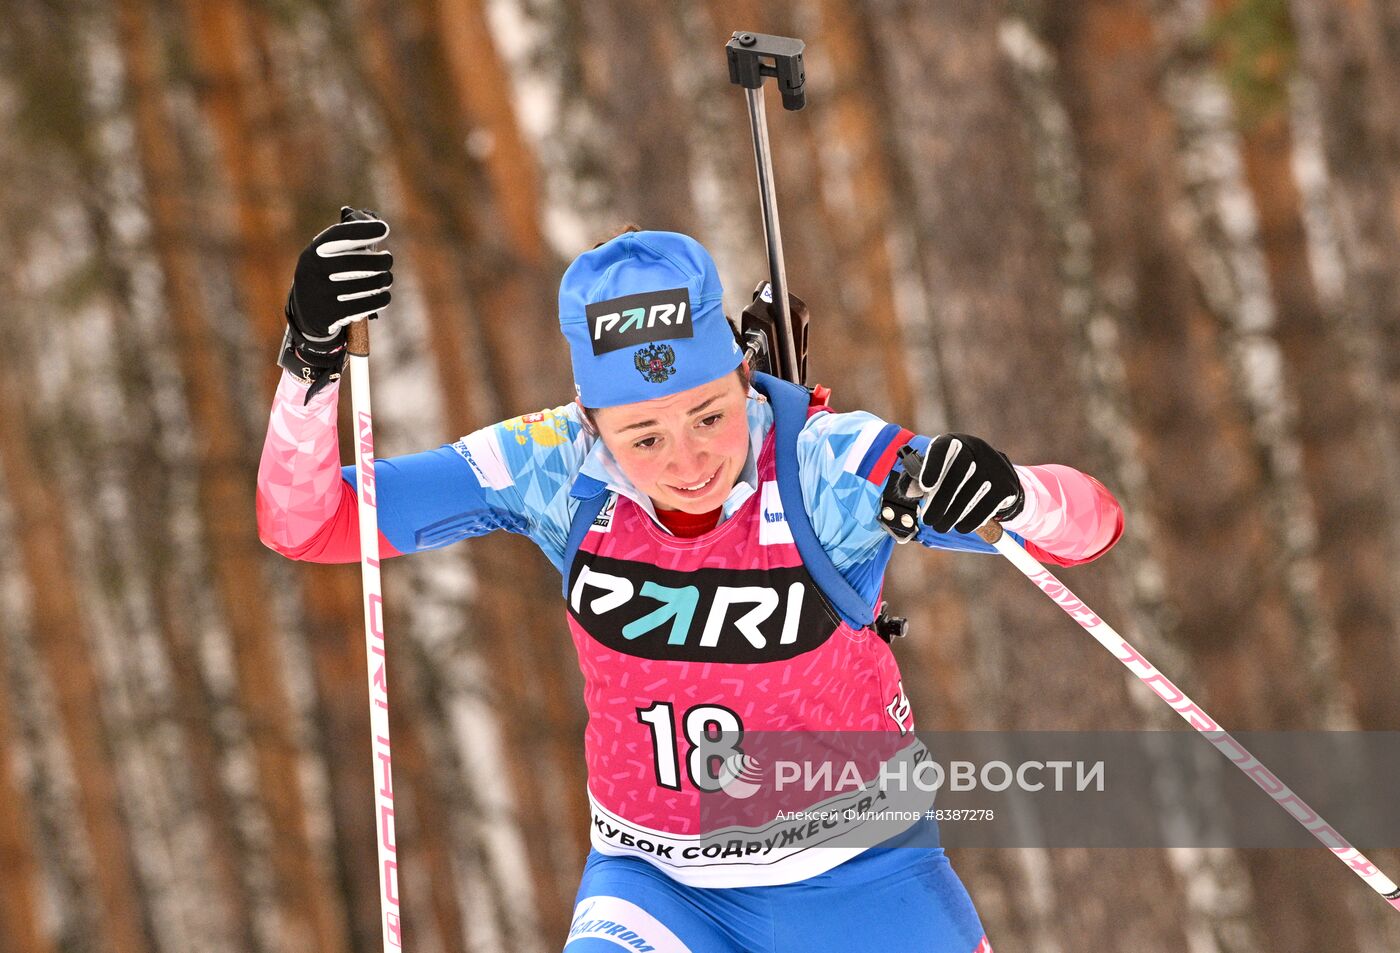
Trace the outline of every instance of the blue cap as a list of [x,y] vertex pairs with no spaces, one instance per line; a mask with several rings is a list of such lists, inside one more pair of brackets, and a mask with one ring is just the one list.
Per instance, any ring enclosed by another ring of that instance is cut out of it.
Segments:
[[713,259],[696,240],[676,232],[645,231],[625,233],[575,259],[565,272],[559,289],[560,326],[569,344],[576,387],[581,402],[588,408],[607,407],[670,395],[714,381],[737,368],[743,357],[722,308],[722,288]]

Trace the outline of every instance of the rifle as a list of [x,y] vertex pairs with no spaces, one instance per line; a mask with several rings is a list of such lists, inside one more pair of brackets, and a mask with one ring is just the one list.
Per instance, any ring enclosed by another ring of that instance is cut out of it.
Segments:
[[763,91],[764,77],[774,77],[785,109],[793,112],[806,106],[803,40],[744,31],[735,31],[726,45],[730,82],[745,89],[752,132],[770,276],[756,286],[752,301],[741,316],[740,335],[750,367],[805,386],[810,318],[805,302],[788,292],[775,192]]

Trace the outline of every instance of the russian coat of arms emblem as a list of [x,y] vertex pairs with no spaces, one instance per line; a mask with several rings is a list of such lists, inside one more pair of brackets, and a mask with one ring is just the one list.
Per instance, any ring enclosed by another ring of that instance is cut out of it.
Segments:
[[634,354],[634,364],[647,382],[656,383],[663,383],[675,373],[675,353],[673,347],[663,344],[653,344],[638,349]]

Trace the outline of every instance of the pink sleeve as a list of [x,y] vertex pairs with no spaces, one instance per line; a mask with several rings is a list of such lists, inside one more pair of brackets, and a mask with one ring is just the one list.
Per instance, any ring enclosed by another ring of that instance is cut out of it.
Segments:
[[[304,405],[306,387],[290,375],[282,374],[276,391],[257,478],[256,511],[259,538],[270,548],[293,559],[334,563],[359,561],[358,515],[354,490],[341,476],[336,425],[338,382],[333,382]],[[380,557],[399,555],[380,532]]]
[[1026,503],[1021,514],[1003,524],[1004,528],[1023,536],[1029,553],[1042,561],[1063,566],[1071,566],[1091,561],[1106,552],[1121,536],[1124,526],[1123,511],[1117,500],[1099,481],[1068,466],[1052,465],[1016,466],[1025,493]]

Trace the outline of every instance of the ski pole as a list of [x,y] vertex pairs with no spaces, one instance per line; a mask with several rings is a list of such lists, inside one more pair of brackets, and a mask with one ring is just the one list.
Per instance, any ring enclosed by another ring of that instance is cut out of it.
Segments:
[[[354,422],[360,545],[376,814],[378,870],[383,951],[402,948],[398,889],[385,644],[380,580],[377,514],[377,493],[373,465],[374,460],[369,372],[369,317],[350,323],[346,334]],[[348,207],[342,209],[342,221],[370,220],[374,217]]]
[[778,376],[802,384],[802,364],[792,327],[763,93],[763,78],[768,75],[776,78],[785,110],[800,110],[805,104],[805,75],[801,59],[805,44],[799,39],[736,30],[726,47],[731,82],[745,89],[753,140],[770,275],[773,308],[777,316]]
[[995,548],[1159,697],[1164,701],[1321,842],[1331,850],[1355,873],[1394,907],[1400,911],[1400,888],[1354,847],[1165,676],[1011,537],[994,521],[977,530],[978,535]]

